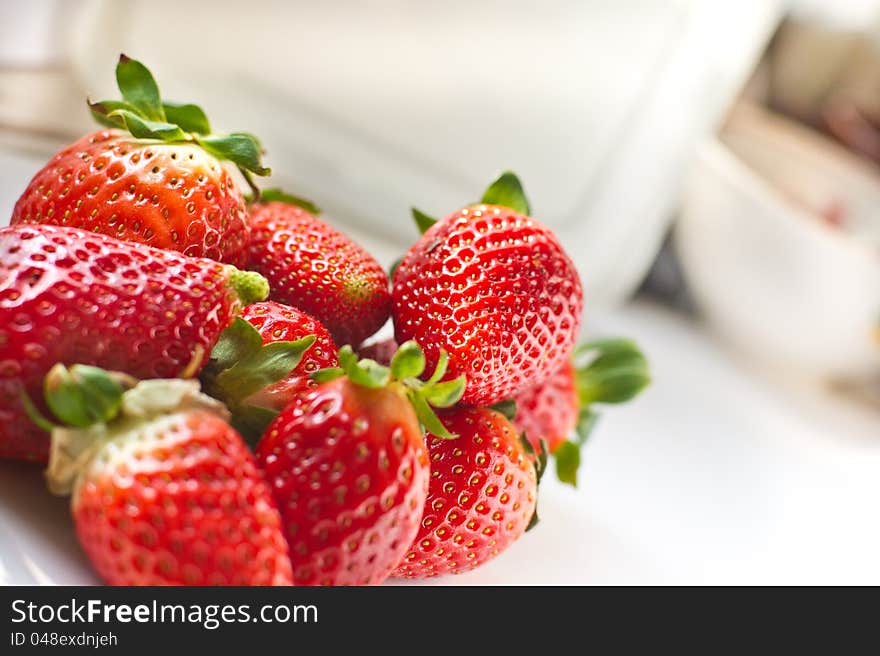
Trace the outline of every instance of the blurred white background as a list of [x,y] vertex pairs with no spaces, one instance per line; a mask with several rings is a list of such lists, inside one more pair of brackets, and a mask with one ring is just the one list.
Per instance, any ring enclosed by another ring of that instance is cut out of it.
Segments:
[[[57,148],[92,128],[83,99],[114,96],[113,67],[120,50],[149,64],[169,99],[198,101],[220,129],[253,131],[264,141],[277,183],[316,200],[330,218],[389,264],[416,237],[406,214],[411,203],[438,215],[473,200],[497,170],[510,167],[522,175],[536,215],[557,229],[586,282],[587,333],[628,335],[638,340],[652,362],[654,384],[635,404],[607,411],[586,449],[582,487],[574,491],[549,481],[542,496],[542,525],[497,561],[453,583],[880,583],[880,527],[875,516],[880,493],[880,408],[875,381],[880,371],[880,258],[862,243],[879,225],[868,196],[880,192],[877,164],[822,146],[819,160],[835,173],[780,182],[801,156],[781,153],[765,167],[779,174],[774,181],[729,148],[730,112],[747,80],[748,101],[795,113],[811,129],[819,129],[817,107],[842,71],[856,70],[856,36],[873,48],[880,12],[877,2],[661,0],[470,1],[339,0],[328,3],[266,1],[0,0],[0,226],[31,176]],[[63,504],[45,496],[35,471],[0,463],[0,579],[9,582],[93,582],[65,522]],[[663,302],[632,294],[644,279],[676,218],[679,260],[665,250],[647,288],[664,290]],[[661,274],[681,265],[692,295],[683,294],[679,275],[666,285]],[[828,200],[845,204],[835,226],[823,219]],[[849,169],[856,169],[865,193],[850,195]],[[773,35],[788,12],[801,25]],[[795,360],[777,357],[786,342],[797,343]],[[681,298],[695,314],[672,307]]]

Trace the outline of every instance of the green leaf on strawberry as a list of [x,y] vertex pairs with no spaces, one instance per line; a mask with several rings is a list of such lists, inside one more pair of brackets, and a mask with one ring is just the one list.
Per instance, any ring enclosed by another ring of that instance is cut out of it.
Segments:
[[614,404],[626,402],[634,397],[650,383],[650,377],[647,360],[636,344],[632,340],[620,338],[610,338],[581,344],[575,351],[574,358],[576,362],[585,356],[592,355],[588,363],[576,369],[576,382],[579,400],[582,408],[586,407],[593,403],[605,403]]
[[97,367],[78,364],[68,368],[59,363],[50,370],[44,380],[45,401],[49,409],[61,422],[74,427],[84,428],[97,423],[106,423],[116,416],[119,410],[124,390],[123,385],[106,371]]
[[580,445],[571,441],[564,441],[559,445],[554,453],[557,477],[562,482],[577,487],[577,473],[580,466]]
[[210,123],[204,111],[196,105],[163,102],[157,83],[148,68],[140,62],[121,54],[116,69],[116,77],[122,100],[107,100],[88,104],[94,118],[102,125],[125,129],[137,138],[161,140],[166,143],[195,142],[219,159],[230,161],[236,165],[250,185],[257,191],[249,174],[265,176],[271,171],[261,163],[262,147],[257,137],[246,133],[215,134],[211,132]]
[[414,221],[421,234],[423,234],[439,220],[425,213],[414,207],[411,207],[411,213]]
[[116,78],[118,87],[125,102],[137,109],[144,118],[154,121],[165,121],[165,116],[158,86],[149,69],[140,62],[121,53],[116,69]]
[[448,360],[445,352],[441,352],[436,368],[430,377],[424,381],[419,378],[424,372],[426,361],[422,348],[414,341],[408,341],[400,346],[391,360],[390,366],[386,367],[369,358],[359,359],[350,345],[343,346],[338,352],[339,367],[324,369],[310,375],[313,381],[323,383],[331,381],[344,375],[353,383],[371,389],[378,389],[393,385],[401,387],[409,400],[424,430],[444,439],[453,439],[457,436],[449,432],[434,412],[433,408],[448,408],[459,401],[464,391],[466,380],[465,375],[446,381],[440,382],[446,371]]
[[206,135],[211,133],[210,123],[205,113],[199,106],[192,104],[181,104],[166,102],[162,104],[166,120],[171,123],[177,124],[182,130],[202,135]]
[[234,416],[233,424],[246,436],[256,437],[278,412],[267,408],[261,408],[248,402],[248,398],[266,387],[283,379],[298,365],[304,353],[315,342],[315,336],[311,335],[294,341],[280,341],[263,344],[263,339],[255,327],[238,316],[222,333],[212,351],[210,359],[201,376],[206,391],[211,395],[224,401]]
[[531,208],[519,178],[512,171],[505,171],[488,187],[481,199],[481,203],[506,207],[524,215],[531,215]]

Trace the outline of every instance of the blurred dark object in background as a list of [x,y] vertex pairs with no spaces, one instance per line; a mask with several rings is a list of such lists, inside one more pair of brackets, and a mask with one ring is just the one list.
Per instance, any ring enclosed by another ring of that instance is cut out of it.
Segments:
[[842,27],[833,23],[791,18],[783,22],[768,49],[763,61],[746,93],[771,109],[830,135],[851,150],[880,164],[880,38],[876,29]]

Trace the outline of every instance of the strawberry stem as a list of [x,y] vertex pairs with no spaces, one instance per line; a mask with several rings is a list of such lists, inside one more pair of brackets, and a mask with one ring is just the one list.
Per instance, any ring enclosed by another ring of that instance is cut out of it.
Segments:
[[264,300],[268,297],[269,291],[269,283],[263,276],[258,273],[251,271],[243,271],[233,267],[229,277],[229,283],[243,305],[249,305],[256,302]]
[[320,370],[310,377],[317,382],[323,383],[345,375],[353,383],[372,389],[382,388],[398,382],[403,388],[423,428],[435,436],[445,439],[453,439],[458,436],[448,431],[432,409],[450,407],[459,401],[465,389],[466,379],[464,375],[448,381],[439,382],[445,372],[448,356],[442,350],[435,373],[426,382],[419,378],[424,372],[426,361],[423,349],[413,340],[400,345],[388,368],[369,358],[359,359],[350,345],[343,346],[338,352],[339,367]]

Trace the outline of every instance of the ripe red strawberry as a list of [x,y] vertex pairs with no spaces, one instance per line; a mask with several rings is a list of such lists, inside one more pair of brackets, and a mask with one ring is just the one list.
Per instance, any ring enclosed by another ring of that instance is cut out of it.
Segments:
[[202,375],[206,391],[226,404],[232,412],[234,426],[250,441],[254,443],[278,412],[284,409],[303,388],[318,386],[309,376],[319,370],[338,366],[337,348],[325,327],[314,318],[292,307],[273,302],[263,302],[247,306],[240,317],[222,334]]
[[449,376],[466,375],[468,380],[463,402],[473,405],[488,405],[510,398],[530,386],[544,382],[569,357],[577,334],[582,310],[582,289],[575,267],[549,229],[528,216],[529,208],[517,179],[507,172],[488,189],[481,204],[464,208],[433,224],[407,253],[393,276],[393,313],[396,341],[415,340],[424,347],[429,363],[435,362],[440,348],[449,353]]
[[[524,432],[535,449],[539,450],[542,439],[556,458],[557,473],[561,481],[575,485],[580,459],[580,449],[587,439],[598,416],[593,409],[593,403],[620,403],[630,400],[646,387],[650,380],[646,359],[634,342],[624,339],[603,339],[578,346],[573,360],[566,361],[558,371],[545,382],[527,390],[516,397],[516,413],[514,423],[518,431]],[[577,431],[576,442],[568,439]]]
[[[47,378],[48,393],[79,391],[100,399],[115,409],[102,418],[111,422],[83,429],[54,428],[50,463],[47,476],[51,490],[59,494],[72,494],[71,508],[78,538],[97,572],[109,585],[291,585],[291,568],[280,520],[269,489],[253,457],[238,434],[226,423],[223,405],[198,393],[197,381],[167,380],[144,381],[123,394],[121,386],[114,390],[106,371],[77,367],[54,369]],[[76,400],[65,405],[68,411],[75,410]]]
[[315,317],[327,327],[337,344],[356,346],[379,329],[389,317],[391,304],[388,277],[382,267],[372,256],[346,236],[315,216],[316,208],[286,194],[272,190],[263,192],[262,201],[251,206],[250,268],[266,276],[272,289],[271,299],[296,307]]
[[24,391],[35,401],[40,400],[43,377],[55,363],[86,363],[126,372],[141,378],[156,378],[195,374],[206,361],[221,332],[244,305],[265,297],[269,290],[262,276],[209,260],[193,258],[76,229],[42,225],[21,225],[0,228],[0,457],[45,462],[48,452],[48,436],[25,417],[20,397]]
[[458,439],[445,439],[429,434],[427,440],[431,466],[430,485],[418,533],[393,575],[400,577],[421,578],[468,571],[492,559],[518,539],[527,529],[535,514],[538,478],[536,467],[514,427],[502,414],[488,408],[457,408],[439,415],[448,430],[458,434]]
[[[377,584],[386,578],[402,557],[418,529],[428,485],[428,458],[419,422],[447,434],[427,404],[449,406],[459,398],[464,381],[459,379],[442,383],[417,381],[424,367],[424,357],[418,346],[411,342],[402,346],[388,369],[369,361],[358,362],[350,346],[339,350],[340,370],[326,370],[317,376],[323,382],[315,389],[304,389],[269,426],[256,451],[272,489],[283,520],[297,584],[344,585]],[[345,371],[345,376],[326,380]]]
[[288,405],[295,391],[303,385],[314,387],[318,384],[310,379],[310,375],[322,369],[338,367],[338,349],[327,329],[316,319],[295,308],[270,301],[253,304],[244,308],[241,317],[256,328],[265,344],[275,343],[281,341],[296,341],[314,334],[315,342],[304,351],[298,365],[283,379],[264,388],[248,399],[250,403],[279,411]]
[[241,266],[245,264],[249,231],[242,192],[221,160],[232,160],[243,172],[268,173],[259,163],[259,146],[250,135],[213,135],[203,110],[193,105],[180,106],[162,102],[154,78],[142,64],[122,56],[117,67],[117,78],[124,101],[105,101],[91,106],[98,121],[115,128],[90,134],[60,151],[34,177],[14,207],[11,223],[40,223],[80,228],[198,257],[205,257]]

